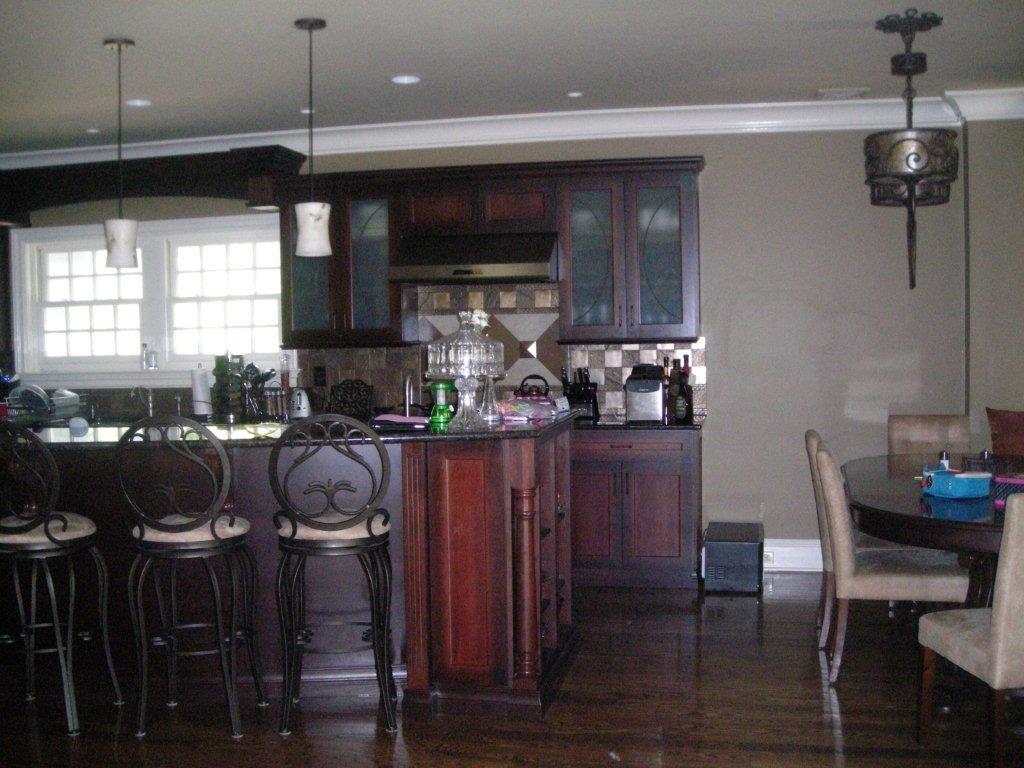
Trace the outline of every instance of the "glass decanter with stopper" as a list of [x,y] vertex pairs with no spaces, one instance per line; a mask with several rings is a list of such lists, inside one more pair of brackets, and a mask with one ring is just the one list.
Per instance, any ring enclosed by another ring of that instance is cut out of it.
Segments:
[[459,328],[454,332],[427,345],[427,379],[453,380],[458,394],[458,408],[448,430],[455,432],[467,432],[487,429],[488,423],[479,415],[477,403],[477,391],[480,385],[479,378],[503,375],[503,347],[499,341],[486,337],[481,330],[486,326],[487,314],[478,310],[459,312]]

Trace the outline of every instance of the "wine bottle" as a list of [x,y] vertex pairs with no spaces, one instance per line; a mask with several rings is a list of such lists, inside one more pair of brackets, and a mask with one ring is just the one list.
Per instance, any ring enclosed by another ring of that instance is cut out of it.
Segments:
[[691,370],[689,360],[689,355],[684,355],[684,362],[682,370],[682,396],[684,403],[684,412],[682,418],[684,424],[693,424],[694,420],[694,407],[693,388],[690,380],[691,376]]
[[[680,419],[680,410],[682,383],[682,372],[679,359],[674,359],[670,374],[669,395],[669,409],[670,421],[673,423],[678,423]],[[685,404],[681,407],[685,410]]]

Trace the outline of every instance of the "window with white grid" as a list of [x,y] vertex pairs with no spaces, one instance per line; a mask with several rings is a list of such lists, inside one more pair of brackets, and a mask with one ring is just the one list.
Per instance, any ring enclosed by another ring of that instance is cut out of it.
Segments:
[[172,243],[172,276],[174,296],[172,302],[172,353],[176,356],[218,355],[226,353],[246,355],[275,353],[280,347],[280,251],[278,240],[244,240],[232,239],[225,242]]
[[[261,367],[276,367],[280,349],[280,271],[279,226],[276,214],[255,214],[239,216],[140,222],[138,240],[139,267],[131,269],[107,269],[102,225],[14,229],[11,234],[11,264],[16,364],[23,381],[50,386],[121,386],[124,382],[173,385],[189,381],[181,374],[201,363],[212,369],[214,355],[238,354]],[[159,370],[142,372],[139,360],[142,343],[157,351]]]
[[81,248],[70,250],[51,246],[41,251],[42,270],[43,352],[46,359],[129,357],[138,357],[141,343],[140,306],[144,296],[140,253],[140,266],[132,269],[115,269],[106,267],[106,250]]

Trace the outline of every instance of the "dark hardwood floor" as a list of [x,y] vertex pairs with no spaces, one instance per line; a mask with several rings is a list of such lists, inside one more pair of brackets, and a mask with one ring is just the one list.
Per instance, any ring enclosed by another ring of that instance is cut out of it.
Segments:
[[[578,591],[576,607],[583,642],[559,694],[542,723],[445,715],[428,723],[402,718],[398,735],[390,738],[376,723],[376,692],[370,686],[349,697],[306,697],[294,717],[291,737],[276,735],[277,702],[258,712],[249,696],[243,696],[244,739],[236,742],[229,735],[219,686],[189,686],[176,710],[163,707],[159,667],[153,683],[149,735],[141,742],[134,737],[134,694],[122,714],[109,704],[109,688],[93,648],[85,647],[75,658],[83,733],[77,738],[66,737],[53,656],[40,658],[39,700],[30,706],[23,702],[20,659],[7,650],[0,652],[0,766],[170,766],[176,768],[239,766],[638,766],[901,766],[987,766],[985,693],[980,685],[945,668],[941,672],[957,694],[954,712],[938,717],[930,744],[922,748],[914,740],[917,675],[916,617],[904,610],[890,621],[884,605],[854,604],[840,684],[830,689],[823,660],[815,649],[814,623],[818,575],[768,575],[763,599],[709,595],[701,605],[691,593],[660,590],[587,589]],[[1012,736],[1006,765],[1024,765],[1023,707],[1011,704]],[[134,682],[125,663],[122,684],[131,692]]]

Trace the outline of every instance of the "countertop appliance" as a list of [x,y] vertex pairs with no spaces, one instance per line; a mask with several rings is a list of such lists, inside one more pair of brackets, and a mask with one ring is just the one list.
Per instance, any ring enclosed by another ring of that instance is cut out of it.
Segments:
[[661,422],[663,417],[664,388],[662,367],[654,364],[640,364],[633,367],[630,375],[624,384],[627,422]]

